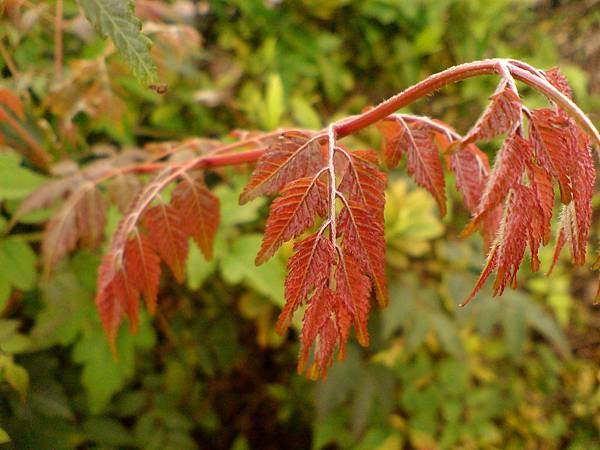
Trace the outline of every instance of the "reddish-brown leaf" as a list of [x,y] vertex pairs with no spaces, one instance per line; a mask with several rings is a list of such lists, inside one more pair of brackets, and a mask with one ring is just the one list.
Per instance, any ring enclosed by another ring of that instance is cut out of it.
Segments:
[[309,368],[309,374],[316,378],[325,372],[327,368],[332,362],[335,346],[337,342],[337,331],[333,317],[333,304],[334,300],[333,293],[327,286],[323,286],[316,290],[310,299],[303,320],[301,339],[301,348],[298,366],[298,372],[303,373],[308,358],[310,349],[315,340],[319,336],[315,351],[314,360],[314,367]]
[[557,238],[553,254],[551,265],[548,272],[548,275],[552,273],[556,264],[557,263],[561,252],[564,246],[567,241],[567,232],[570,231],[569,218],[569,214],[567,213],[568,205],[562,205],[561,213],[559,223],[559,229]]
[[390,168],[395,168],[399,163],[403,155],[409,147],[414,145],[414,141],[410,135],[410,131],[404,120],[398,117],[390,117],[377,123],[377,126],[382,136],[383,145],[384,149],[383,154],[383,159],[386,165]]
[[596,176],[593,159],[590,150],[588,137],[579,128],[572,124],[571,130],[573,134],[573,154],[571,179],[573,190],[573,200],[575,212],[574,216],[576,221],[574,232],[571,243],[572,252],[574,263],[581,266],[585,263],[587,242],[591,225],[592,213],[592,199]]
[[118,330],[122,320],[123,309],[120,303],[116,299],[120,297],[114,295],[114,291],[115,285],[114,281],[116,273],[114,265],[114,254],[108,254],[103,257],[98,272],[97,281],[96,298],[95,300],[100,318],[105,332],[109,339],[113,353],[116,353],[115,342]]
[[[371,281],[368,276],[364,274],[358,261],[347,252],[345,252],[340,255],[336,272],[336,299],[343,307],[341,313],[342,317],[337,317],[338,322],[343,325],[346,319],[343,315],[348,314],[350,319],[354,324],[358,342],[363,346],[367,346],[369,342],[369,338],[367,327],[368,315],[370,308]],[[348,334],[346,327],[340,327],[340,347],[341,359],[343,355]]]
[[553,68],[545,71],[544,74],[547,79],[553,86],[570,99],[572,99],[573,95],[572,90],[565,76],[561,72],[557,66]]
[[64,255],[75,249],[78,239],[78,233],[76,215],[76,206],[81,197],[82,193],[74,193],[63,205],[58,212],[47,224],[44,233],[42,243],[43,264],[45,273],[48,273]]
[[[490,168],[488,159],[486,154],[473,144],[468,144],[452,154],[450,157],[450,168],[455,175],[457,188],[463,195],[464,201],[467,208],[472,214],[476,214],[484,191],[490,175]],[[502,210],[501,205],[497,205],[493,210],[486,214],[480,224],[481,231],[484,241],[484,245],[487,253],[495,238],[502,215]]]
[[275,253],[282,243],[300,235],[307,229],[314,225],[316,215],[325,216],[327,205],[327,192],[325,184],[319,180],[318,174],[317,176],[301,178],[289,183],[282,191],[280,197],[274,200],[271,206],[265,230],[264,237],[261,248],[256,258],[256,265],[264,263]]
[[512,90],[507,82],[503,81],[498,87],[495,93],[490,98],[491,102],[473,127],[463,139],[462,144],[466,144],[479,141],[487,141],[503,133],[511,131],[515,125],[520,120],[521,106],[521,101],[517,94]]
[[268,148],[258,162],[249,181],[240,197],[240,204],[243,204],[259,196],[276,193],[287,184],[296,179],[313,175],[324,166],[324,161],[320,143],[324,135],[311,138],[308,134],[297,132],[289,132],[281,134],[277,140]]
[[532,150],[530,142],[515,134],[514,134],[507,139],[496,157],[491,175],[488,180],[475,215],[462,233],[463,236],[472,234],[485,216],[496,209],[496,207],[502,203],[507,195],[510,188],[516,185],[522,176],[527,161],[531,160]]
[[537,206],[541,215],[541,233],[543,237],[543,244],[547,245],[551,237],[551,222],[554,204],[554,192],[552,186],[552,179],[550,175],[546,170],[531,162],[528,166],[529,181],[534,193]]
[[82,245],[89,248],[95,248],[101,243],[107,220],[107,206],[101,193],[91,181],[88,188],[83,187],[84,191],[82,197],[75,207],[78,231]]
[[498,255],[498,244],[495,242],[488,254],[485,265],[472,291],[467,298],[460,306],[466,306],[470,302],[483,286],[489,277],[493,272],[497,265]]
[[379,168],[377,164],[377,156],[372,150],[357,150],[346,154],[349,156],[349,163],[339,185],[338,190],[344,194],[347,199],[356,201],[364,205],[373,215],[373,220],[383,220],[383,213],[385,201],[384,191],[387,183],[387,177]]
[[156,310],[157,297],[160,275],[161,271],[160,266],[160,258],[154,249],[147,236],[136,230],[132,238],[129,239],[125,247],[124,256],[124,262],[127,274],[134,289],[143,293],[148,311],[153,315]]
[[115,177],[108,186],[108,194],[110,199],[118,208],[121,212],[125,213],[128,209],[141,189],[141,182],[138,177],[130,174],[121,175],[121,174]]
[[343,237],[342,248],[357,259],[363,271],[370,276],[374,284],[376,297],[381,308],[386,306],[389,300],[385,274],[385,246],[383,222],[373,217],[365,206],[353,200],[347,200],[344,205],[338,217],[338,233]]
[[206,259],[211,260],[213,253],[213,244],[220,218],[219,200],[208,190],[203,181],[199,178],[195,179],[185,173],[181,181],[173,191],[171,203],[172,207],[177,211],[181,221],[180,225],[183,232],[187,235],[193,237]]
[[143,223],[149,233],[149,239],[158,255],[164,260],[171,270],[176,279],[179,283],[183,283],[185,272],[185,263],[188,251],[188,239],[186,234],[183,230],[182,221],[178,212],[172,206],[161,203],[149,209],[144,215]]
[[121,266],[116,272],[115,276],[112,281],[112,293],[113,297],[112,301],[121,305],[121,309],[125,311],[129,321],[129,328],[132,333],[137,333],[139,324],[139,292],[133,285],[132,280],[125,267]]
[[383,223],[384,206],[385,200],[384,192],[387,181],[386,175],[380,171],[376,164],[377,158],[375,153],[371,151],[355,151],[350,154],[350,163],[341,181],[338,189],[343,196],[343,206],[338,217],[338,235],[343,237],[343,247],[358,260],[366,274],[371,277],[374,283],[376,297],[381,307],[388,303],[388,294],[385,276],[385,245]]
[[442,165],[440,159],[437,145],[434,139],[436,134],[430,128],[421,123],[415,123],[410,126],[410,137],[413,143],[407,147],[407,166],[408,174],[414,176],[416,183],[429,191],[436,201],[439,207],[442,216],[446,215],[446,204],[445,183]]
[[557,180],[559,185],[561,202],[565,204],[569,203],[572,197],[572,188],[569,174],[573,156],[570,152],[572,148],[569,135],[570,124],[568,118],[549,109],[536,109],[531,111],[531,116],[529,134],[530,139],[534,144],[535,155],[541,166]]
[[532,203],[533,195],[528,187],[518,185],[513,187],[507,205],[507,212],[498,239],[497,273],[494,285],[494,295],[501,295],[507,284],[510,283],[516,287],[516,276],[525,252],[530,222],[532,218],[531,210],[534,206]]
[[483,194],[490,171],[487,155],[480,150],[473,144],[469,144],[452,154],[450,158],[450,168],[455,176],[457,189],[463,194],[465,205],[470,213],[476,213],[482,194]]
[[288,262],[288,273],[285,283],[285,293],[286,303],[279,317],[276,328],[279,333],[283,334],[290,324],[292,316],[296,309],[305,302],[310,292],[319,290],[329,281],[331,267],[335,259],[335,251],[331,242],[324,237],[322,233],[317,232],[298,242],[294,246],[295,252]]

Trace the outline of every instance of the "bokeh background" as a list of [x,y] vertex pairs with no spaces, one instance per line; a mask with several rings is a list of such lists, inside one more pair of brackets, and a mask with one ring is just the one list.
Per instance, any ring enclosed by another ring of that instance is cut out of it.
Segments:
[[[296,374],[297,329],[282,338],[273,329],[282,302],[287,246],[268,265],[253,267],[269,204],[262,199],[239,207],[237,197],[248,176],[248,169],[227,170],[211,182],[223,208],[214,261],[207,263],[193,246],[184,287],[163,276],[157,316],[143,316],[138,336],[123,329],[118,339],[119,360],[112,358],[94,306],[95,276],[101,252],[77,251],[46,278],[40,272],[40,237],[51,210],[30,215],[8,233],[0,234],[0,437],[13,439],[1,449],[235,449],[600,449],[600,314],[592,304],[597,281],[589,267],[576,269],[562,259],[551,277],[544,276],[553,249],[542,252],[542,274],[521,269],[520,288],[495,299],[486,287],[466,309],[457,306],[468,294],[483,263],[481,238],[457,238],[468,217],[450,179],[449,215],[441,220],[431,197],[407,178],[403,166],[390,175],[386,209],[387,270],[392,302],[386,310],[372,312],[368,328],[373,341],[367,349],[350,344],[346,361],[335,363],[325,381],[314,382]],[[288,126],[322,128],[327,122],[362,110],[437,71],[461,62],[492,57],[514,57],[544,69],[559,65],[572,84],[577,102],[600,124],[600,2],[548,0],[328,0],[136,1],[137,12],[154,44],[152,52],[169,92],[161,97],[140,86],[111,46],[92,32],[74,0],[64,0],[64,62],[62,80],[58,80],[54,59],[56,1],[4,0],[0,25],[0,84],[18,95],[26,109],[25,127],[61,170],[69,159],[82,164],[123,149],[140,148],[150,142],[224,136],[234,129],[265,130]],[[409,111],[441,118],[463,132],[475,121],[495,87],[493,76],[456,84],[412,106]],[[47,179],[18,150],[23,144],[5,123],[0,125],[6,140],[0,154],[0,230],[23,198]],[[368,131],[348,142],[353,146],[379,146],[376,134]],[[543,99],[520,86],[529,105],[542,105]],[[121,214],[112,206],[107,237]],[[493,156],[498,142],[482,147]],[[595,253],[597,226],[591,242]]]

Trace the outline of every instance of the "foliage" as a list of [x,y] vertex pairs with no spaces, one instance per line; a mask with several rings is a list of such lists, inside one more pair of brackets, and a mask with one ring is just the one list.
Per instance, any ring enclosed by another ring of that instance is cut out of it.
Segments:
[[134,3],[130,1],[84,0],[78,0],[88,19],[103,37],[110,37],[132,69],[134,75],[145,85],[159,91],[165,89],[158,86],[158,77],[155,65],[150,53],[151,40],[140,32],[141,23],[134,14]]
[[[117,360],[113,359],[93,306],[100,252],[73,212],[77,240],[86,246],[42,273],[41,225],[59,213],[75,186],[118,171],[112,183],[100,183],[100,195],[107,204],[105,237],[114,232],[126,206],[147,176],[131,177],[127,167],[143,164],[182,165],[216,147],[211,140],[186,139],[196,135],[222,136],[234,124],[249,129],[294,124],[319,129],[321,118],[359,112],[369,98],[379,99],[451,63],[489,56],[528,55],[528,44],[538,52],[530,60],[543,68],[557,60],[549,39],[540,39],[536,27],[519,25],[530,34],[515,41],[513,20],[538,20],[536,12],[505,1],[483,8],[479,2],[425,2],[398,6],[392,2],[325,2],[317,9],[311,1],[267,6],[266,1],[211,3],[209,13],[194,10],[195,24],[187,11],[162,2],[139,2],[137,13],[155,44],[152,55],[169,90],[164,99],[140,89],[103,41],[89,32],[74,2],[65,1],[65,80],[55,81],[49,53],[48,3],[39,3],[36,16],[23,6],[11,9],[5,37],[19,74],[5,83],[23,102],[25,131],[57,160],[75,156],[83,168],[64,163],[52,166],[52,193],[37,206],[22,201],[46,179],[28,163],[32,146],[4,122],[0,127],[11,150],[2,154],[2,210],[10,230],[0,240],[0,248],[19,270],[0,270],[3,367],[28,376],[3,376],[0,422],[18,448],[276,448],[284,438],[292,447],[413,448],[593,448],[597,443],[598,404],[592,309],[574,298],[592,298],[587,271],[566,270],[560,257],[549,280],[524,267],[519,274],[523,289],[491,302],[488,286],[466,309],[455,306],[467,297],[483,262],[480,241],[454,239],[478,202],[482,184],[466,186],[466,175],[483,156],[467,144],[447,162],[467,206],[444,179],[447,214],[441,221],[434,210],[437,190],[414,170],[415,181],[434,193],[434,199],[394,170],[386,193],[385,236],[390,307],[372,314],[368,324],[369,349],[347,344],[345,362],[332,365],[327,380],[314,385],[291,373],[298,350],[295,337],[284,339],[273,331],[284,296],[285,265],[294,249],[287,243],[258,269],[253,262],[262,247],[260,233],[271,221],[261,199],[239,207],[237,197],[247,180],[244,170],[215,168],[203,182],[220,202],[221,222],[214,236],[213,260],[206,262],[198,229],[187,228],[189,255],[183,267],[186,285],[179,287],[169,273],[161,278],[155,317],[141,313],[137,336],[123,329],[116,333]],[[483,79],[449,88],[437,102],[419,104],[402,114],[440,115],[465,131],[492,87]],[[378,137],[369,131],[347,140],[348,150],[376,145]],[[580,81],[574,83],[575,96],[588,109],[597,100],[585,97]],[[160,194],[165,205],[175,205],[174,184]],[[520,95],[536,109],[542,103],[522,87]],[[568,66],[569,80],[585,80],[582,71]],[[539,259],[545,271],[553,255],[542,248]],[[241,132],[224,139],[231,142],[251,137]],[[264,253],[279,245],[278,231]],[[197,30],[197,26],[208,43],[201,49]],[[291,327],[297,331],[302,323],[296,316]],[[142,222],[140,235],[151,232]]]

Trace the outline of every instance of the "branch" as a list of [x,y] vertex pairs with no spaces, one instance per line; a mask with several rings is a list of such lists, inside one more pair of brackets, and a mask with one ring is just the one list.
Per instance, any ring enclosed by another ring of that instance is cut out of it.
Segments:
[[520,61],[500,59],[488,59],[455,66],[433,75],[401,92],[362,114],[345,119],[333,124],[338,137],[343,137],[354,133],[383,119],[396,111],[433,92],[448,84],[476,76],[495,73],[501,75],[506,68],[514,78],[521,81],[539,91],[567,112],[589,135],[595,143],[600,153],[600,134],[591,121],[578,106],[559,91],[546,80],[539,71]]

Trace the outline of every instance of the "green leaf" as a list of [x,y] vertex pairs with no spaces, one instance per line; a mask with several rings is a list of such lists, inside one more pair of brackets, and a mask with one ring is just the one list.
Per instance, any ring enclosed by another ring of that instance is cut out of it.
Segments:
[[106,417],[90,417],[84,421],[82,427],[87,437],[95,443],[111,446],[116,446],[121,447],[133,445],[133,438],[124,426],[119,422],[114,419]]
[[10,442],[10,438],[7,432],[2,428],[0,428],[0,444],[2,444]]
[[304,127],[311,129],[320,129],[322,126],[322,122],[319,115],[307,100],[300,96],[290,98],[291,110],[295,122]]
[[57,274],[42,286],[42,295],[46,306],[37,316],[35,325],[30,334],[39,349],[46,348],[55,344],[67,345],[73,342],[87,322],[87,318],[96,313],[90,293],[81,287],[76,277],[71,272]]
[[432,313],[430,317],[431,322],[438,335],[438,337],[443,348],[450,354],[458,358],[463,358],[465,355],[464,349],[454,323],[448,318],[448,316],[442,313]]
[[20,353],[29,350],[31,346],[31,341],[29,336],[19,333],[18,330],[22,324],[20,320],[4,319],[0,319],[0,356],[2,352],[10,354]]
[[279,125],[285,108],[284,101],[284,91],[281,78],[278,74],[274,74],[269,77],[266,92],[266,121],[265,125],[267,129],[274,129]]
[[10,361],[4,365],[4,376],[6,380],[12,388],[16,390],[22,398],[26,398],[29,386],[29,375],[26,369],[19,365],[11,361]]
[[11,238],[0,241],[0,266],[2,269],[3,275],[14,287],[24,290],[29,290],[34,288],[36,279],[36,255],[25,241],[15,238]]
[[198,290],[203,284],[206,279],[215,271],[216,265],[216,260],[206,261],[206,260],[194,242],[190,243],[188,258],[186,264],[186,279],[187,285],[190,290]]
[[11,290],[10,283],[6,276],[3,272],[0,272],[0,312],[3,310],[10,296]]
[[262,238],[259,234],[249,234],[240,237],[233,242],[229,251],[222,258],[220,264],[221,273],[226,281],[233,284],[244,282],[257,292],[270,298],[277,305],[282,306],[284,298],[283,287],[283,281],[285,278],[285,268],[283,263],[278,257],[274,257],[266,263],[257,267],[254,261],[257,253],[260,247]]
[[155,338],[153,330],[146,317],[143,313],[140,317],[140,326],[138,335],[134,335],[128,330],[122,327],[117,339],[118,360],[114,358],[109,348],[108,340],[104,334],[99,323],[95,323],[84,337],[77,342],[73,349],[73,361],[83,364],[82,377],[81,381],[88,394],[89,411],[96,414],[102,412],[114,394],[123,388],[125,384],[134,374],[135,362],[134,358],[136,349],[147,349],[153,346]]
[[231,177],[228,184],[223,183],[218,185],[214,190],[214,194],[219,198],[221,210],[221,228],[225,228],[257,220],[259,216],[259,211],[267,201],[263,198],[259,198],[253,201],[243,205],[239,205],[239,195],[248,181],[247,177],[234,176],[234,173],[229,173]]
[[45,177],[38,174],[25,168],[20,165],[21,158],[14,154],[9,152],[0,152],[0,180],[2,180],[0,184],[0,200],[20,199],[25,197],[45,181]]
[[103,37],[110,37],[121,54],[132,70],[137,79],[146,86],[153,87],[160,93],[165,87],[158,87],[159,83],[156,67],[149,51],[152,41],[141,32],[141,23],[134,13],[134,2],[130,0],[78,0],[86,17]]

